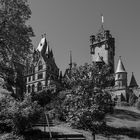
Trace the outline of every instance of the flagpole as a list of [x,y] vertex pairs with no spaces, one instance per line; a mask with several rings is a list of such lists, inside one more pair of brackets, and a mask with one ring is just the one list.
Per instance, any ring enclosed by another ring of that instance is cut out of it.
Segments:
[[101,29],[104,29],[103,24],[104,26],[104,17],[102,13],[101,16]]

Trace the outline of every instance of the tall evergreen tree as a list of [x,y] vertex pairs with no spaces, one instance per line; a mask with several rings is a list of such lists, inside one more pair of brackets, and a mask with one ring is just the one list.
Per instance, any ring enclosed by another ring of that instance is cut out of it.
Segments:
[[1,72],[2,72],[5,79],[8,83],[8,85],[11,85],[15,83],[16,81],[17,74],[21,74],[21,69],[23,69],[23,66],[26,59],[28,55],[31,51],[33,46],[32,45],[30,37],[33,37],[34,35],[32,28],[28,25],[26,23],[30,17],[31,15],[31,11],[27,2],[27,0],[0,0],[0,64]]

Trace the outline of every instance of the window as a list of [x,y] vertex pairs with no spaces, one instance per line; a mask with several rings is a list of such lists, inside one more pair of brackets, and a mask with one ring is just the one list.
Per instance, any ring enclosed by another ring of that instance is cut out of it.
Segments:
[[27,83],[27,78],[25,78],[25,83]]
[[37,86],[37,91],[41,91],[42,89],[42,85],[40,81]]
[[35,73],[33,76],[33,82],[35,79]]
[[28,93],[30,93],[31,92],[31,88],[29,84],[28,89]]
[[118,79],[120,79],[120,74],[118,74]]
[[32,92],[34,92],[34,90],[35,86],[33,84],[32,86]]
[[28,80],[29,83],[31,81],[31,77],[29,75]]
[[38,75],[38,79],[42,79],[43,77],[43,73],[39,73]]
[[38,65],[38,70],[42,70],[43,68],[42,62],[40,61]]

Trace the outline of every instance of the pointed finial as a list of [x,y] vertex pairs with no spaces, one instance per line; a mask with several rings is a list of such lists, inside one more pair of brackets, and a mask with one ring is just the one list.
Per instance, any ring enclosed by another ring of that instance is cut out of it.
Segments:
[[46,38],[46,33],[44,33],[44,37]]

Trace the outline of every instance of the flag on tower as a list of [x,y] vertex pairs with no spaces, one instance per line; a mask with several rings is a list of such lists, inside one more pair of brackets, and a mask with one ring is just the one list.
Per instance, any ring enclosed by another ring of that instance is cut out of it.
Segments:
[[102,24],[104,23],[104,18],[102,14],[101,13]]

